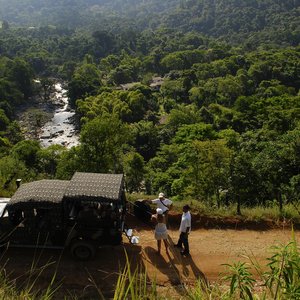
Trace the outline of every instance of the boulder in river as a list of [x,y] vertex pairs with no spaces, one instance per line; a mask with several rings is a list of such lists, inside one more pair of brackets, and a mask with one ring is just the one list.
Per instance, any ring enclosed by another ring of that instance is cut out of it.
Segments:
[[47,133],[43,133],[40,137],[42,139],[48,139],[52,137],[52,134],[48,132]]

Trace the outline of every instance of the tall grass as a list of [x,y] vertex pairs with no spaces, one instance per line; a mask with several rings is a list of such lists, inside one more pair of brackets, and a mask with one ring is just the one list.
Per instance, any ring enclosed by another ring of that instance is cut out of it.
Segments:
[[[135,270],[132,270],[131,264],[126,251],[125,250],[126,261],[125,265],[123,269],[120,273],[117,281],[115,290],[113,300],[125,300],[123,299],[139,300],[148,299],[146,300],[158,299],[155,281],[150,284],[148,279],[146,270],[142,266],[138,266]],[[101,298],[103,298],[102,292],[101,294]]]
[[[251,207],[242,206],[241,211],[243,215],[238,217],[245,220],[254,221],[258,221],[271,220],[275,222],[284,220],[291,221],[296,223],[300,223],[300,215],[299,213],[292,204],[286,204],[281,212],[277,205],[262,206],[262,205]],[[236,205],[232,204],[228,206],[223,206],[219,208],[214,206],[207,206],[206,204],[196,201],[190,201],[189,204],[193,207],[193,212],[208,216],[215,217],[237,217],[236,210]],[[185,204],[180,202],[178,203],[175,202],[175,209],[180,208]]]
[[198,280],[195,285],[196,286],[191,286],[187,288],[187,292],[186,295],[182,296],[181,300],[209,300],[220,299],[225,300],[229,299],[224,291],[228,288],[220,284],[211,284],[203,283],[202,280]]
[[[241,208],[242,216],[237,216],[237,209],[236,204],[232,204],[225,206],[218,207],[204,201],[201,201],[190,199],[182,201],[173,201],[173,211],[181,212],[182,208],[185,204],[189,204],[192,208],[192,213],[198,213],[201,215],[214,218],[218,218],[237,217],[241,219],[249,221],[256,221],[256,222],[268,220],[272,220],[273,222],[286,221],[296,223],[300,223],[300,206],[296,209],[294,204],[285,204],[281,212],[276,202],[270,201],[265,206],[259,205],[251,207],[247,206],[242,206]],[[152,196],[140,194],[128,194],[128,200],[132,202],[136,201],[138,199],[153,199],[157,196]]]
[[[45,264],[40,264],[40,262],[44,252],[37,249],[35,250],[32,262],[29,270],[24,272],[22,276],[18,278],[12,278],[11,279],[12,275],[6,273],[6,262],[2,260],[4,260],[5,252],[8,250],[4,247],[0,248],[2,253],[0,259],[1,266],[0,269],[0,299],[11,300],[49,300],[54,299],[55,294],[62,284],[56,281],[56,275],[57,271],[56,270],[50,279],[49,277],[49,282],[45,289],[42,290],[38,289],[38,282],[42,275],[45,270],[55,263],[48,260]],[[59,259],[61,259],[61,255]]]
[[[300,255],[299,248],[295,239],[293,230],[292,232],[292,241],[286,245],[273,246],[273,255],[267,259],[268,261],[266,268],[262,268],[254,259],[249,257],[249,263],[236,263],[232,265],[227,265],[229,272],[223,279],[230,283],[230,289],[226,292],[231,299],[272,299],[293,300],[300,299]],[[254,269],[255,271],[255,275],[250,271]]]

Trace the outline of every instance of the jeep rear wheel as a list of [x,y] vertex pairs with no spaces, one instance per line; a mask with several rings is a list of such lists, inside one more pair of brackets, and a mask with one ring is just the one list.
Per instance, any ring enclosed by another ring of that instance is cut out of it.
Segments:
[[95,246],[91,243],[86,241],[81,240],[79,241],[75,241],[72,245],[70,250],[72,255],[74,258],[79,260],[86,261],[92,259],[95,255],[96,250]]

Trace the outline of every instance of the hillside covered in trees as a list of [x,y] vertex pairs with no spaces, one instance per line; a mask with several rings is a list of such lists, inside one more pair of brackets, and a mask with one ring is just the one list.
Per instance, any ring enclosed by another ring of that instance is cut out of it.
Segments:
[[228,1],[220,0],[213,1],[207,0],[167,0],[163,1],[153,0],[116,0],[112,1],[102,0],[85,1],[81,0],[67,1],[57,1],[43,0],[39,1],[29,0],[0,0],[1,10],[0,18],[16,25],[27,26],[43,26],[51,25],[68,28],[87,28],[96,30],[102,25],[107,30],[118,32],[120,28],[132,27],[140,32],[144,30],[155,30],[161,27],[179,30],[184,32],[195,31],[219,38],[224,38],[228,41],[238,43],[243,39],[256,44],[260,37],[257,32],[269,41],[275,40],[281,43],[291,43],[295,45],[300,41],[296,39],[299,34],[299,0],[278,1],[266,0],[232,0]]
[[[153,194],[162,191],[173,197],[195,199],[220,206],[232,202],[248,205],[262,204],[267,205],[275,199],[281,207],[287,202],[298,200],[300,191],[300,46],[300,1],[254,0],[250,1],[169,0],[165,1],[147,0],[33,1],[0,0],[0,16],[2,23],[0,34],[0,135],[1,147],[0,170],[0,190],[9,196],[15,189],[15,179],[21,177],[25,181],[41,178],[54,178],[67,179],[76,171],[105,172],[125,172],[128,191]],[[44,90],[52,77],[67,81],[69,99],[80,120],[80,145],[69,150],[57,144],[43,149],[37,140],[25,140],[15,117],[17,107],[30,101],[38,92],[33,79],[40,78]]]

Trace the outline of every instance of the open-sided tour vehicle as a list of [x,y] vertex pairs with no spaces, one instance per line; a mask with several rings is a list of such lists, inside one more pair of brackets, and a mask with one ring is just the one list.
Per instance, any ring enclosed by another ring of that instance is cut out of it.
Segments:
[[[109,174],[76,172],[70,180],[43,180],[22,184],[11,198],[0,201],[0,244],[18,247],[68,248],[74,257],[81,260],[87,260],[93,257],[98,247],[102,245],[119,245],[122,241],[122,233],[124,229],[126,209],[126,200],[124,186],[124,174]],[[131,231],[126,230],[127,236],[131,237]]]

